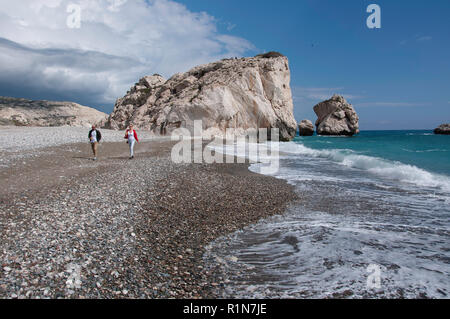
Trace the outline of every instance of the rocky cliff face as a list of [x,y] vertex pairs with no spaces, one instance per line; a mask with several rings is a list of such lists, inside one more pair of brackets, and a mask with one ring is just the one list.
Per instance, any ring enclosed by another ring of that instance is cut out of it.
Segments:
[[101,112],[91,108],[74,103],[68,102],[35,101],[24,99],[5,97],[0,97],[0,125],[31,126],[53,127],[58,126],[89,127],[93,124],[103,125],[107,119],[107,114]]
[[290,72],[287,58],[278,53],[271,53],[250,58],[236,59],[226,59],[216,62],[196,67],[186,73],[176,74],[167,81],[159,75],[155,75],[142,78],[125,96],[117,101],[113,112],[109,118],[106,127],[114,129],[124,129],[131,123],[139,128],[149,130],[161,135],[170,134],[173,130],[181,127],[186,128],[193,132],[193,121],[202,120],[203,128],[207,134],[218,135],[223,135],[228,128],[236,129],[236,134],[250,128],[279,128],[281,140],[291,140],[296,134],[296,122],[293,115],[293,104],[290,83]]
[[434,131],[435,134],[444,135],[450,135],[450,123],[448,124],[443,124],[441,125],[437,128]]
[[351,136],[359,133],[359,119],[352,105],[348,103],[341,95],[335,95],[330,99],[320,103],[313,108],[318,118],[316,122],[317,132],[318,135],[340,135]]

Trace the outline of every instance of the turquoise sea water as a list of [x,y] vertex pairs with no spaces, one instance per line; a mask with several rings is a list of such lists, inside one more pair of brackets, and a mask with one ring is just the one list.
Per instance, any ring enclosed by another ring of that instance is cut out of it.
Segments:
[[450,136],[436,135],[431,131],[364,131],[352,138],[340,137],[333,138],[316,136],[312,137],[296,137],[295,142],[300,143],[307,147],[320,150],[329,150],[333,149],[346,150],[350,150],[360,154],[410,164],[429,171],[450,176]]
[[[450,298],[450,136],[433,135],[431,131],[366,131],[354,137],[297,137],[294,141],[280,144],[280,168],[273,176],[293,185],[301,200],[290,207],[286,214],[262,222],[218,241],[211,246],[209,256],[219,256],[223,263],[224,276],[229,282],[224,297],[261,298],[327,298],[332,297],[369,298]],[[376,268],[380,285],[375,287],[367,282],[372,279]],[[250,169],[256,173],[263,164],[253,164]]]

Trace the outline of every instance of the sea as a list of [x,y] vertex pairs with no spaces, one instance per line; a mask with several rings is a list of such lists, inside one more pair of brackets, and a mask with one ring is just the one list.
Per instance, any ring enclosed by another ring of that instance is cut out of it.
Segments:
[[[295,187],[299,200],[290,205],[285,214],[267,219],[228,236],[218,239],[207,247],[205,260],[219,265],[225,282],[223,298],[450,298],[450,136],[435,135],[430,131],[364,131],[353,137],[327,137],[323,136],[297,137],[291,142],[279,144],[280,155],[279,170],[269,175],[284,180]],[[250,165],[250,171],[259,172],[263,162]]]

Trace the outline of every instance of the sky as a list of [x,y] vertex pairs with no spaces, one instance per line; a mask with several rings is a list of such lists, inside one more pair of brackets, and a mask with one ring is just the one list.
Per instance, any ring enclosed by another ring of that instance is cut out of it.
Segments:
[[[344,0],[281,0],[277,1],[257,0],[26,0],[17,1],[0,0],[0,95],[38,99],[72,101],[110,113],[116,99],[123,96],[129,88],[143,76],[158,73],[167,78],[178,72],[184,72],[197,65],[214,61],[227,57],[244,57],[270,51],[279,51],[289,58],[296,121],[305,119],[316,120],[313,106],[335,94],[342,94],[355,108],[360,118],[361,130],[404,129],[431,129],[450,120],[450,0]],[[370,14],[366,8],[373,3],[379,5],[381,12],[381,29],[368,29],[366,21]],[[81,9],[79,29],[73,19],[75,12],[69,5],[77,5]]]

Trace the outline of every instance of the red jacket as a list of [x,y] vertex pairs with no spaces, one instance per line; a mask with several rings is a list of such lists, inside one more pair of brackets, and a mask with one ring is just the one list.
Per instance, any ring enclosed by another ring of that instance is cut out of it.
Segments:
[[[139,142],[139,140],[137,134],[135,130],[133,130],[135,140],[138,142]],[[128,134],[130,131],[131,130],[127,130],[124,138],[127,139],[128,139]]]

